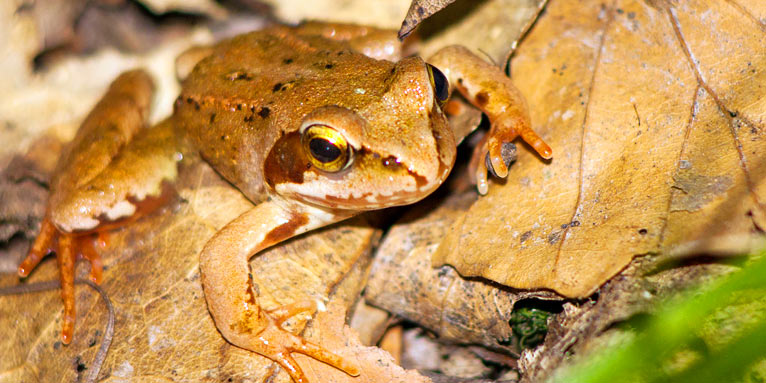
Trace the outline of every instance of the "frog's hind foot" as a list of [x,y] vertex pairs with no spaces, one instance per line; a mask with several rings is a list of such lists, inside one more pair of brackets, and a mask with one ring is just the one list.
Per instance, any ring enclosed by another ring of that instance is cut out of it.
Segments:
[[254,351],[272,360],[281,366],[290,376],[295,383],[308,383],[309,381],[299,366],[290,354],[294,352],[303,354],[336,368],[352,376],[358,376],[360,372],[358,366],[318,345],[307,341],[303,337],[295,335],[281,327],[280,323],[301,312],[315,311],[316,306],[313,302],[305,301],[300,301],[293,304],[283,306],[268,312],[275,313],[274,317],[267,314],[272,321],[258,336],[260,343]]
[[26,277],[40,262],[47,254],[55,252],[59,270],[59,276],[61,287],[61,295],[64,305],[62,329],[62,342],[68,345],[71,341],[75,325],[76,313],[74,287],[75,265],[78,258],[86,258],[91,262],[90,279],[96,283],[100,283],[103,270],[101,258],[95,247],[97,241],[103,243],[103,236],[94,233],[79,235],[63,232],[57,229],[49,219],[45,218],[42,223],[40,233],[31,247],[29,252],[18,268],[18,274],[22,277]]

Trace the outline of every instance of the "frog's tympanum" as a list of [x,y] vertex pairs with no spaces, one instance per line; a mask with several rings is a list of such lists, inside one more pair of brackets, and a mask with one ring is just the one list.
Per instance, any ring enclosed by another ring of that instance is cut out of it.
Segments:
[[152,128],[145,126],[153,85],[145,71],[131,71],[120,76],[85,120],[52,177],[47,211],[40,233],[18,271],[25,277],[49,251],[57,253],[64,305],[63,340],[67,344],[73,335],[75,316],[73,279],[75,260],[82,256],[91,261],[91,278],[99,281],[102,267],[92,236],[133,220],[159,206],[176,178],[178,159],[192,149],[255,204],[213,236],[200,254],[200,273],[208,307],[218,329],[230,343],[277,361],[297,383],[308,381],[290,353],[302,353],[356,376],[361,372],[353,363],[280,327],[291,316],[317,308],[314,302],[301,301],[271,310],[262,308],[250,277],[248,259],[260,251],[296,235],[366,211],[416,202],[435,190],[447,177],[455,161],[456,139],[441,108],[453,87],[489,117],[492,127],[474,154],[473,170],[480,192],[487,191],[487,166],[501,178],[509,172],[501,154],[502,146],[519,136],[544,158],[551,158],[551,150],[532,130],[525,100],[503,72],[458,45],[444,48],[426,62],[416,56],[399,59],[400,49],[393,32],[348,25],[311,23],[293,28],[281,26],[233,37],[212,47],[184,81],[172,116]]

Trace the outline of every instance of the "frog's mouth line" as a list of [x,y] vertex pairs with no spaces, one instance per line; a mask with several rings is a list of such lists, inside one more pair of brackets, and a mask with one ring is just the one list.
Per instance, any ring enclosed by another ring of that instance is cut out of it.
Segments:
[[[374,210],[388,207],[412,204],[426,197],[443,183],[445,177],[439,177],[433,182],[429,183],[426,177],[406,168],[406,164],[400,162],[395,165],[400,169],[397,178],[404,184],[402,177],[409,177],[415,184],[408,188],[401,188],[384,193],[383,190],[358,193],[349,192],[344,195],[333,194],[333,189],[329,188],[324,192],[320,191],[310,194],[291,188],[290,184],[274,185],[276,191],[281,194],[286,193],[291,194],[307,203],[325,208],[348,210]],[[301,185],[316,185],[320,190],[327,182],[318,176],[312,176],[304,175],[304,179]],[[383,161],[378,155],[373,161]],[[392,178],[392,183],[397,181]]]
[[340,197],[332,195],[325,195],[321,197],[300,194],[300,198],[307,203],[324,208],[328,208],[342,210],[356,210],[361,211],[376,210],[389,207],[408,205],[417,202],[430,194],[428,193],[420,193],[416,192],[407,192],[404,196],[401,192],[397,193],[396,197],[388,197],[375,194],[371,192],[366,192],[358,196]]

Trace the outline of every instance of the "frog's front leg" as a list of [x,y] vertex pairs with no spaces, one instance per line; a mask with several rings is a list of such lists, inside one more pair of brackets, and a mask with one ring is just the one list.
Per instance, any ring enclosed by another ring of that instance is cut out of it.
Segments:
[[207,303],[217,328],[230,343],[265,356],[281,365],[297,383],[308,382],[304,374],[290,354],[294,352],[305,354],[354,376],[359,374],[358,367],[337,355],[281,328],[282,322],[299,313],[317,309],[314,301],[300,301],[268,311],[264,310],[259,303],[259,291],[254,287],[248,261],[251,256],[266,248],[303,232],[335,222],[348,217],[313,207],[295,204],[286,205],[273,199],[256,206],[229,223],[206,244],[200,256],[200,272]]
[[153,90],[152,81],[144,71],[131,71],[119,76],[82,124],[66,153],[61,157],[51,180],[47,206],[40,233],[31,247],[28,255],[18,268],[19,276],[26,277],[48,253],[55,251],[59,268],[64,313],[62,327],[62,341],[66,344],[71,341],[75,321],[74,276],[76,260],[81,257],[91,261],[91,279],[98,283],[101,278],[101,260],[96,246],[107,230],[126,223],[153,210],[169,197],[172,190],[162,182],[175,179],[179,146],[170,123],[166,121],[153,128],[146,128],[146,118]]
[[474,152],[471,162],[471,168],[475,170],[476,182],[480,193],[485,194],[488,188],[487,181],[487,166],[484,159],[488,154],[494,174],[500,177],[508,176],[508,168],[502,156],[503,144],[511,142],[519,136],[535,150],[543,159],[551,159],[553,150],[533,131],[526,101],[522,94],[499,68],[483,60],[463,46],[449,46],[440,50],[429,59],[429,63],[442,70],[449,81],[450,91],[455,88],[468,100],[487,115],[491,123],[491,129]]

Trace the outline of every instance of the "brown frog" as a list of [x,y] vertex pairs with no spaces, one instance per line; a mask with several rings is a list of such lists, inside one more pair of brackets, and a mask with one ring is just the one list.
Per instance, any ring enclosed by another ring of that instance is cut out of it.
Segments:
[[394,32],[351,25],[310,23],[295,27],[278,26],[234,37],[205,50],[206,55],[185,79],[172,116],[152,128],[145,126],[153,85],[145,71],[131,71],[118,77],[84,122],[52,177],[50,198],[41,231],[18,272],[25,277],[47,253],[55,251],[59,263],[64,311],[62,338],[68,344],[74,330],[74,263],[79,256],[91,260],[91,279],[101,280],[101,261],[91,239],[97,234],[122,225],[162,205],[175,178],[177,163],[187,152],[195,151],[254,203],[254,207],[226,225],[206,244],[200,256],[200,272],[207,303],[217,328],[230,343],[277,361],[297,383],[308,381],[290,353],[303,353],[355,376],[361,372],[354,364],[281,328],[283,321],[297,314],[317,309],[314,301],[302,301],[267,311],[261,307],[251,279],[248,259],[262,250],[301,233],[342,220],[364,211],[413,203],[427,196],[443,182],[454,164],[457,140],[441,108],[454,87],[489,117],[492,127],[471,160],[480,193],[487,193],[487,164],[496,175],[504,178],[509,171],[501,155],[502,146],[519,136],[547,160],[552,150],[532,131],[525,99],[502,72],[459,45],[443,48],[426,62],[415,56],[396,60],[401,53]]

